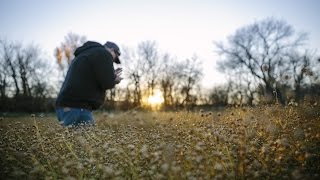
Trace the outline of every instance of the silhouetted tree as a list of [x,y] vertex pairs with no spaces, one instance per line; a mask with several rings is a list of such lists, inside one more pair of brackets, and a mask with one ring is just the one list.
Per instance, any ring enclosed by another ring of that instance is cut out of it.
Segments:
[[281,91],[281,84],[279,84],[281,78],[287,71],[288,58],[285,58],[288,53],[293,52],[303,45],[307,38],[306,34],[301,33],[297,35],[291,25],[288,25],[285,21],[277,20],[273,18],[268,18],[244,27],[237,30],[236,33],[228,38],[228,46],[226,46],[222,43],[216,43],[216,46],[220,55],[222,55],[222,61],[220,61],[221,67],[232,71],[241,68],[245,71],[241,72],[249,74],[258,82],[263,85],[265,93],[271,96],[275,94],[280,102],[284,104],[285,100]]
[[147,84],[146,95],[148,97],[153,95],[157,84],[159,69],[159,59],[157,45],[155,41],[142,41],[138,46],[138,50],[140,61],[142,62],[140,65],[142,69],[144,82]]
[[136,107],[141,105],[142,97],[142,89],[141,91],[142,83],[142,78],[143,70],[141,64],[143,63],[141,59],[140,59],[135,51],[128,48],[124,48],[123,53],[124,51],[122,59],[124,68],[124,76],[126,80],[127,78],[128,84],[126,93],[126,97],[130,99]]
[[173,105],[174,101],[173,97],[174,95],[174,85],[178,83],[175,83],[175,78],[177,77],[178,71],[177,64],[174,60],[174,59],[169,56],[169,54],[166,54],[162,57],[160,65],[160,72],[159,76],[160,80],[160,90],[162,91],[163,95],[164,102],[164,106],[169,106]]
[[122,59],[124,60],[124,74],[127,80],[128,80],[127,97],[132,99],[133,103],[137,106],[141,105],[143,97],[148,97],[153,95],[156,88],[160,88],[160,76],[161,68],[163,64],[158,51],[157,44],[155,41],[151,41],[147,40],[149,41],[144,41],[139,43],[137,49],[129,50],[128,48],[124,48],[124,55]]
[[303,98],[306,92],[303,92],[303,89],[305,89],[305,87],[310,85],[311,81],[307,82],[308,81],[306,80],[311,78],[315,75],[313,71],[312,64],[313,55],[308,51],[305,51],[303,54],[299,52],[292,52],[288,55],[289,61],[289,65],[288,63],[289,70],[287,74],[283,77],[283,79],[287,84],[289,87],[292,83],[295,94],[295,101],[300,102]]
[[227,85],[219,86],[214,87],[209,95],[210,100],[210,104],[217,106],[226,106],[228,103],[228,97],[230,92],[230,88],[231,88],[230,84]]
[[179,63],[177,68],[179,72],[178,76],[179,80],[177,83],[179,83],[179,87],[182,98],[182,104],[188,106],[196,103],[196,94],[192,94],[192,92],[196,86],[197,85],[198,85],[202,76],[202,69],[200,61],[197,56],[194,56],[190,59],[186,59],[186,60]]
[[[18,79],[17,64],[15,50],[15,45],[12,43],[5,40],[1,40],[1,55],[2,55],[1,59],[2,63],[1,62],[2,66],[1,68],[3,73],[2,77],[5,78],[7,73],[11,78],[12,79],[4,80],[2,81],[6,82],[2,85],[5,86],[2,88],[6,89],[6,85],[11,82],[9,81],[12,80],[13,82],[15,87],[15,91],[14,95],[17,96],[20,94],[20,89]],[[12,94],[11,92],[8,93]]]
[[1,100],[3,103],[5,99],[6,99],[8,95],[7,88],[9,87],[9,83],[8,80],[10,75],[9,72],[10,72],[9,68],[8,60],[10,63],[11,59],[11,55],[10,55],[13,48],[9,47],[7,46],[9,46],[8,42],[2,39],[0,39],[0,52],[1,56],[0,63],[0,84]]
[[41,50],[37,46],[33,45],[25,46],[17,42],[13,43],[5,40],[0,40],[0,60],[1,68],[0,66],[1,94],[1,99],[3,100],[7,99],[6,103],[13,102],[10,104],[1,103],[2,109],[11,110],[30,110],[40,109],[41,105],[37,106],[33,106],[35,98],[42,99],[46,98],[52,95],[51,86],[46,82],[50,82],[50,68],[48,63],[43,59],[41,55]]

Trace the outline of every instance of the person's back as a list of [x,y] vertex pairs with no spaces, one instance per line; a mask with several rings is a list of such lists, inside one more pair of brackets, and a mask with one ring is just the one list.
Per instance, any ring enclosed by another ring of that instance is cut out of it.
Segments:
[[121,70],[114,71],[113,62],[120,63],[118,57],[120,53],[118,46],[114,43],[108,42],[104,46],[96,42],[89,41],[75,51],[75,56],[69,68],[64,82],[62,86],[56,101],[56,108],[59,121],[65,126],[72,125],[78,125],[84,123],[94,124],[94,122],[91,111],[99,108],[104,101],[106,89],[110,89],[114,87],[117,82],[118,84],[121,80],[120,76]]

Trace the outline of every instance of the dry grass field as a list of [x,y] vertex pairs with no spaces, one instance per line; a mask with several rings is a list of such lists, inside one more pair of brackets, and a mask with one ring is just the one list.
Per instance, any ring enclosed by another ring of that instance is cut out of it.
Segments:
[[221,112],[213,111],[188,112],[184,111],[174,112],[141,112],[131,111],[119,113],[96,113],[96,127],[61,128],[54,116],[46,116],[32,115],[17,117],[2,117],[0,123],[0,175],[1,179],[320,179],[320,106],[312,106],[284,107],[274,105],[249,108],[228,108]]

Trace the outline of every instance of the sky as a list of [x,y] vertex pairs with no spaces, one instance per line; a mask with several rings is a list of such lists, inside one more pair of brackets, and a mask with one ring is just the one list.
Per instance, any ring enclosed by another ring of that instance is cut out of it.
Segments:
[[148,40],[156,41],[160,52],[167,53],[181,60],[197,55],[202,62],[203,74],[202,85],[208,88],[226,82],[224,75],[218,72],[216,68],[216,63],[219,59],[213,42],[226,42],[228,36],[234,34],[237,29],[265,18],[272,17],[283,20],[294,27],[297,32],[307,32],[309,36],[309,43],[307,47],[314,50],[320,50],[320,0],[314,0],[157,0],[89,0],[56,0],[52,1],[36,0],[0,0],[0,37],[9,40],[22,42],[27,44],[32,43],[39,45],[48,56],[54,62],[54,48],[60,45],[66,35],[70,32],[86,36],[88,40],[104,43],[108,40],[113,41],[123,47],[136,48],[140,42]]

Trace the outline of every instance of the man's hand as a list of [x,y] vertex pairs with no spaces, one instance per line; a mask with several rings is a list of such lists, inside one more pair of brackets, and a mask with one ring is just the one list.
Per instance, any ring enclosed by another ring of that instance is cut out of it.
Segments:
[[115,77],[116,75],[115,79],[115,83],[118,84],[120,83],[123,78],[120,77],[122,72],[122,68],[117,68],[115,71]]
[[116,76],[118,74],[120,76],[122,72],[122,68],[117,68],[115,71]]

